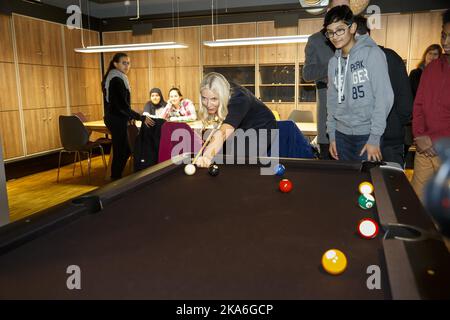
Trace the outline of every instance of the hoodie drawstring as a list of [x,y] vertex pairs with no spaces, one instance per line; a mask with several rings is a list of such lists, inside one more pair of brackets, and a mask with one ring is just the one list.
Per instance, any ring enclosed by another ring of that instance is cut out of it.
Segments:
[[343,80],[341,77],[341,57],[338,57],[338,103],[341,104],[344,96],[345,86],[346,77],[348,69],[349,59],[350,61],[350,55],[348,55],[346,60],[346,64],[345,69],[344,76]]

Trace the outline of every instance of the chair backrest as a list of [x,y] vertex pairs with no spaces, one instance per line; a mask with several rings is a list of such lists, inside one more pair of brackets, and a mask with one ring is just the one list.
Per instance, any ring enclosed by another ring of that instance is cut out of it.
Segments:
[[281,120],[279,112],[275,110],[271,110],[274,115],[276,121],[277,119],[277,121]]
[[307,158],[311,159],[314,158],[313,150],[308,140],[307,140],[294,122],[290,120],[284,121],[277,121],[277,125],[279,130],[279,156],[289,158]]
[[86,116],[81,112],[76,112],[72,114],[76,116],[83,122],[87,122],[88,120]]
[[[139,130],[136,125],[132,124],[134,125],[128,125],[127,128],[127,134],[128,142],[131,152],[133,152],[134,151],[135,143],[137,137],[139,133]],[[143,122],[142,125],[145,125]]]
[[290,115],[289,114],[288,120],[291,120],[295,122],[314,122],[313,115],[314,114],[310,111],[298,110],[293,110]]
[[69,151],[75,151],[79,150],[86,145],[89,141],[89,134],[87,130],[81,121],[77,116],[73,115],[68,116],[60,115],[59,118],[59,126],[60,138],[63,148]]

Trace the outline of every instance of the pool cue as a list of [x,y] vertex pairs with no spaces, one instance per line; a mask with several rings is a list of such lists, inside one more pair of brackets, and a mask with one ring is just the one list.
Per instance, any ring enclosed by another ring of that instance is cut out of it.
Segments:
[[219,128],[221,127],[222,123],[223,122],[220,122],[217,127],[213,129],[213,130],[205,142],[202,147],[197,154],[192,163],[192,164],[196,165],[195,164],[200,155],[204,150],[206,146],[207,146],[210,141],[212,137]]

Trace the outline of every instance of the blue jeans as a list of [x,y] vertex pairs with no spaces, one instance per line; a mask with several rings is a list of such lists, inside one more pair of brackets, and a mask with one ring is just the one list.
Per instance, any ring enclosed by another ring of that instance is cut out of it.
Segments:
[[361,157],[360,154],[368,140],[369,135],[347,135],[340,132],[336,130],[335,138],[337,151],[339,160],[352,161],[362,161],[367,160],[367,151]]

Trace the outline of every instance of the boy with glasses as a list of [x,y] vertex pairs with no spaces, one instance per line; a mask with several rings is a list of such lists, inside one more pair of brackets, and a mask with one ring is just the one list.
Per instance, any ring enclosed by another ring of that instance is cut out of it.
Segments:
[[414,164],[414,173],[412,181],[412,185],[418,196],[423,200],[423,190],[425,185],[438,170],[440,166],[440,161],[434,148],[435,142],[444,137],[450,137],[450,31],[450,8],[443,15],[443,24],[441,34],[441,42],[444,52],[442,57],[430,63],[424,70],[422,75],[414,104],[413,115],[413,133],[417,151]]
[[393,105],[394,96],[389,77],[386,58],[383,52],[368,35],[360,36],[356,41],[355,36],[357,28],[352,11],[348,6],[339,6],[330,10],[325,17],[326,36],[336,48],[336,54],[330,59],[328,68],[327,117],[327,130],[330,140],[330,153],[333,158],[340,160],[362,161],[363,160],[380,161],[382,157],[380,147],[380,140],[385,130],[387,117]]

